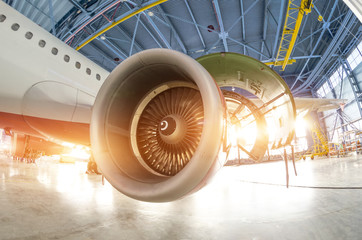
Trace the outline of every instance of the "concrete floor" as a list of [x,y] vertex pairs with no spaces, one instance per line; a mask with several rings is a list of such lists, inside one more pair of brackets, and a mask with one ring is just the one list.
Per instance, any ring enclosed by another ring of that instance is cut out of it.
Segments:
[[194,195],[174,202],[158,204],[135,201],[114,190],[109,184],[102,185],[100,176],[85,174],[86,163],[65,164],[43,161],[38,161],[37,165],[14,162],[5,156],[0,154],[0,239],[157,239],[279,239],[362,239],[362,157],[357,157],[308,160],[297,162],[298,177],[294,177],[291,170],[290,188],[285,188],[285,171],[283,162],[233,167],[224,167],[211,184]]

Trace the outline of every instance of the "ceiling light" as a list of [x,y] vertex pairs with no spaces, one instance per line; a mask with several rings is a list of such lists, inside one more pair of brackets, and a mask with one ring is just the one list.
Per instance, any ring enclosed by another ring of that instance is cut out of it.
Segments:
[[102,40],[106,40],[106,36],[105,35],[101,35],[100,38]]
[[152,11],[148,11],[147,13],[150,17],[154,16],[154,13]]

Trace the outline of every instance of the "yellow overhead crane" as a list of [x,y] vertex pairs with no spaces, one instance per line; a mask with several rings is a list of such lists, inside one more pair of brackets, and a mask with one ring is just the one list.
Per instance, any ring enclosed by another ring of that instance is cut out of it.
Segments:
[[162,3],[167,1],[169,0],[158,0],[137,10],[127,15],[116,21],[113,21],[110,25],[103,29],[95,33],[87,40],[75,49],[78,51],[90,42],[92,41],[99,36],[103,34],[112,28],[116,26],[122,22],[146,10]]
[[300,0],[289,0],[288,5],[285,22],[277,56],[274,62],[270,62],[266,63],[267,65],[282,66],[282,70],[284,71],[287,64],[291,64],[296,61],[293,59],[289,59],[295,43],[302,21],[305,12],[306,15],[311,12],[311,8],[313,7],[312,0],[301,0],[299,7],[296,2]]

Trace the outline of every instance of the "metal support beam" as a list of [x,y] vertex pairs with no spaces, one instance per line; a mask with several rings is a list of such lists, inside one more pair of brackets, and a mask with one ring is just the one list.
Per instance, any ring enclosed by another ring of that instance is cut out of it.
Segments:
[[93,40],[99,36],[103,34],[112,28],[116,26],[122,22],[134,16],[135,15],[164,2],[169,1],[167,0],[153,0],[155,1],[150,1],[145,4],[141,5],[140,8],[135,8],[129,11],[118,18],[113,22],[104,26],[104,27],[100,29],[82,42],[75,50],[79,50]]
[[98,38],[96,39],[98,40],[106,47],[113,52],[114,52],[115,55],[118,56],[123,60],[124,60],[128,57],[127,53],[126,53],[115,45],[111,40],[106,38],[105,40],[102,40]]
[[160,49],[161,47],[162,49],[162,46],[160,42],[159,41],[149,29],[143,22],[141,19],[140,23],[142,26],[148,33],[156,43]]
[[168,49],[172,49],[171,45],[170,44],[163,34],[159,29],[156,24],[155,24],[153,20],[148,14],[144,13],[143,12],[143,17],[144,15],[152,27],[156,32]]
[[[89,20],[86,24],[82,22],[83,25],[71,36],[75,36],[76,33],[79,32],[78,30],[83,30],[88,33],[86,30],[86,26],[91,28],[94,33],[95,29],[89,24],[88,23],[92,23],[94,19],[98,16],[100,16],[105,12],[108,10],[112,9],[115,5],[119,4],[119,1],[115,3],[110,2],[108,4],[108,5],[103,4],[97,8],[101,12],[97,12],[97,15],[91,18],[91,13],[87,12],[86,11],[86,15],[83,19],[84,21]],[[122,50],[116,43],[112,41],[112,38],[105,36],[107,38],[103,39],[98,39],[100,43],[113,53],[116,56],[123,60],[127,58],[129,55]],[[143,50],[142,49],[136,41],[132,41],[132,38],[126,33],[118,25],[115,29],[118,31],[130,41],[133,47],[136,46],[139,50]],[[117,63],[115,63],[113,58],[107,55],[97,47],[93,43],[92,47],[96,49],[99,53],[99,54],[104,56],[104,59],[106,59],[113,63],[113,64],[117,65]],[[112,21],[108,19],[107,19],[107,21]],[[111,68],[108,70],[112,70]],[[92,12],[95,11],[94,9]],[[111,3],[113,4],[109,5]]]
[[[316,43],[315,43],[313,48],[310,54],[310,55],[314,55],[314,53],[318,47],[326,30],[326,28],[323,28]],[[300,79],[302,75],[310,60],[309,58],[304,65],[299,75],[295,81],[291,88],[291,90]],[[335,0],[334,3],[334,4],[331,10],[327,21],[325,22],[329,23],[331,19],[338,4],[338,0]],[[305,84],[303,82],[302,86],[304,87]],[[298,90],[302,88],[300,87],[299,87]]]
[[[242,41],[245,41],[246,38],[245,23],[244,13],[243,0],[240,0],[240,5],[241,17],[242,33]],[[243,54],[245,54],[245,46],[243,46]]]
[[191,17],[197,32],[199,37],[204,49],[206,48],[206,45],[204,40],[201,34],[199,27],[198,27],[193,13],[187,1],[188,0],[184,0],[186,6]]
[[[35,23],[36,21],[35,17],[39,18],[39,15],[40,13],[45,16],[51,19],[51,16],[47,14],[47,13],[42,10],[45,9],[47,2],[41,2],[44,3],[40,6],[34,5],[38,3],[39,2],[32,3],[34,2],[30,2],[30,0],[24,0],[26,1],[22,1],[22,8],[24,8],[20,11],[23,12],[26,10],[30,11],[29,12],[32,10],[31,14],[27,15],[29,19],[33,20]],[[25,4],[25,2],[31,5],[33,8],[37,10],[38,11],[33,11],[33,9],[28,6],[30,5]],[[27,9],[24,9],[25,8]]]
[[[244,13],[241,13],[243,14],[234,21],[234,22],[226,32],[230,32],[235,25],[240,22],[241,19],[244,19],[244,17],[257,3],[261,0],[255,0]],[[241,9],[243,12],[243,5],[242,5],[241,5]],[[243,3],[241,1],[241,4]]]
[[[119,4],[120,0],[117,1],[112,3],[112,0],[108,0],[108,1],[103,3],[99,6],[86,15],[81,19],[69,30],[68,35],[67,34],[63,36],[62,40],[66,43],[75,36],[75,35],[89,24],[99,17],[104,13],[118,4]],[[96,14],[91,18],[90,16],[93,14]],[[69,36],[65,39],[63,39],[67,36]]]
[[[150,30],[145,24],[142,20],[142,18],[139,18],[139,22],[142,26],[148,33],[153,39],[159,47],[160,48],[162,48],[163,47],[159,40],[158,40]],[[152,19],[151,18],[152,23],[156,26],[153,26],[154,30],[158,33],[156,34],[161,34],[160,38],[162,36],[166,43],[165,43],[167,47],[167,44],[170,45],[158,28],[154,23]],[[132,6],[137,7],[136,3],[134,3],[130,1],[128,1],[128,3],[134,5]],[[141,13],[147,18],[148,22],[149,21],[147,17],[150,17],[144,12]],[[127,6],[131,11],[131,7],[128,4]]]
[[140,21],[140,17],[138,15],[137,17],[136,26],[135,26],[133,35],[131,44],[129,54],[130,57],[132,55],[133,47],[135,43],[135,38],[137,33],[138,27],[138,25]]
[[[318,33],[326,29],[329,31],[330,31],[329,26],[335,22],[339,21],[343,16],[344,18],[344,14],[341,15],[334,19],[329,22],[327,22],[323,20],[323,24],[322,27],[316,30],[310,34],[306,37],[300,40],[296,43],[296,46],[302,43],[310,38],[311,38]],[[334,35],[330,33],[332,37]],[[311,40],[310,42],[312,44],[313,44]]]
[[225,51],[225,52],[229,52],[226,38],[228,37],[228,32],[225,32],[224,26],[223,22],[219,5],[218,0],[213,0],[213,2],[217,19],[220,29],[219,38],[221,38],[222,39]]
[[165,20],[167,24],[171,29],[176,39],[176,40],[180,46],[183,52],[183,53],[187,54],[187,51],[185,46],[179,34],[176,30],[175,28],[167,16],[166,16],[164,11],[161,5],[157,5],[156,8],[162,16],[164,20]]
[[268,56],[266,56],[266,55],[262,53],[258,50],[252,47],[251,47],[248,45],[234,39],[230,37],[228,37],[229,40],[234,42],[254,52],[266,58],[268,58]]
[[75,7],[84,13],[88,15],[88,13],[77,1],[73,0],[69,0]]
[[54,16],[53,5],[52,0],[48,0],[49,8],[49,13],[51,21],[52,27],[52,34],[55,35],[56,35],[55,21]]
[[[314,58],[321,58],[321,55],[314,55],[312,56],[295,56],[289,59],[288,61],[291,61],[287,64],[291,64],[297,61],[292,61],[295,60],[305,59]],[[269,59],[267,60],[263,60],[262,62],[267,65],[274,65],[275,60],[273,59]],[[281,63],[285,60],[283,58],[280,63]],[[276,66],[280,66],[282,65],[278,65]],[[338,56],[336,55],[335,55],[333,56]]]
[[[341,107],[337,109],[336,110],[336,118],[335,120],[333,132],[331,140],[333,139],[335,130],[336,129],[337,119],[339,116],[339,121],[341,126],[341,128],[344,123],[344,121],[342,117],[341,116],[342,111]],[[344,72],[346,71],[342,71],[342,75],[340,75],[341,80],[340,85],[341,86],[340,89],[338,99],[341,99],[343,91],[344,78],[343,73]],[[331,90],[335,92],[335,90],[333,89]],[[345,106],[346,108],[346,105]],[[342,129],[343,131],[343,128]]]
[[[99,53],[99,55],[102,55],[103,60],[107,60],[107,62],[111,63],[109,64],[104,64],[106,68],[109,68],[106,70],[110,71],[115,67],[117,66],[117,63],[115,63],[114,59],[107,54],[103,53],[105,52],[101,50],[94,44],[89,45]],[[113,65],[112,67],[109,65]],[[98,58],[100,57],[98,56],[97,56]]]
[[[123,36],[127,38],[128,40],[132,42],[133,36],[132,36],[127,32],[119,25],[118,24],[117,28],[113,28],[117,31]],[[141,46],[135,39],[134,42],[134,47],[135,47],[140,51],[144,50],[143,46],[142,48]]]
[[321,19],[323,23],[327,28],[328,32],[329,32],[331,37],[333,37],[333,35],[329,27],[331,25],[327,24],[326,23],[326,22],[322,16],[322,14],[321,14],[316,6],[314,6],[314,10],[318,13],[318,15],[322,17],[322,19]]
[[[261,48],[261,52],[262,54],[264,50],[265,40],[266,42],[266,37],[268,25],[268,10],[269,0],[266,0],[265,4],[264,5],[264,15],[263,30],[263,34]],[[260,54],[260,60],[259,58],[260,62],[262,60],[262,56]]]
[[[110,39],[112,38],[106,37],[104,38],[97,38],[97,39],[100,43],[111,51],[117,56],[121,58],[120,59],[124,60],[128,57],[126,53],[121,49],[119,48],[117,44],[113,43],[115,42]],[[93,31],[95,30],[91,28]]]
[[354,74],[347,60],[345,59],[341,59],[342,67],[345,71],[347,75],[347,79],[349,80],[351,87],[353,91],[354,96],[356,100],[360,115],[362,117],[362,90],[359,85],[359,83]]
[[[300,91],[304,88],[309,87],[320,75],[324,69],[324,67],[329,61],[331,59],[335,52],[339,47],[341,43],[345,38],[349,32],[345,30],[347,29],[345,28],[350,29],[351,27],[354,23],[355,18],[356,18],[351,11],[348,11],[348,12],[345,17],[338,30],[333,39],[329,44],[328,47],[323,54],[322,57],[317,64],[313,69],[307,80],[300,85],[296,90],[295,88],[295,93],[299,92]],[[312,52],[313,53],[318,45],[316,45]],[[305,64],[305,68],[309,60],[308,58],[306,65]]]
[[[229,28],[226,32],[230,32],[234,26],[242,20],[243,32],[243,36],[242,40],[244,43],[245,39],[245,18],[244,18],[247,13],[260,1],[258,0],[253,1],[253,2],[245,12],[244,11],[243,4],[242,0],[240,0],[241,8],[241,15]],[[243,47],[244,51],[244,54],[246,54],[246,50],[247,46],[250,50],[250,48],[247,44],[243,43],[239,43],[241,42],[234,39],[232,39],[228,36],[225,36],[230,40],[236,42],[234,43],[238,43]],[[220,37],[219,40],[212,45],[211,49],[220,41]],[[256,51],[257,53],[262,55],[260,52],[254,49],[251,49],[255,52]]]
[[44,8],[45,10],[47,3],[48,5],[47,1],[41,2],[35,2],[33,3],[28,0],[25,0],[29,3],[36,9],[39,11],[35,11],[31,12],[31,16],[30,18],[33,22],[37,22],[41,16],[41,14],[45,15],[46,16],[51,19],[51,18],[48,14],[43,11]]
[[273,50],[272,55],[273,59],[275,55],[275,59],[276,59],[276,55],[275,52],[276,54],[277,45],[281,29],[282,23],[282,19],[284,11],[285,0],[282,0],[281,3],[279,17],[278,21],[277,32],[275,37]]

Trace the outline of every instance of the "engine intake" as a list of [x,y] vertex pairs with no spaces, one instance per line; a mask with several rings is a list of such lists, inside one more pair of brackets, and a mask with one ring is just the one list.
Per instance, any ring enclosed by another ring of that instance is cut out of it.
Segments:
[[157,202],[170,201],[180,198],[201,188],[224,163],[225,159],[218,159],[221,144],[223,139],[225,112],[225,103],[219,88],[211,76],[201,65],[191,58],[176,51],[160,49],[151,49],[134,55],[126,60],[113,70],[99,91],[92,111],[91,130],[91,142],[94,155],[99,167],[109,182],[119,191],[131,197],[139,200]]

